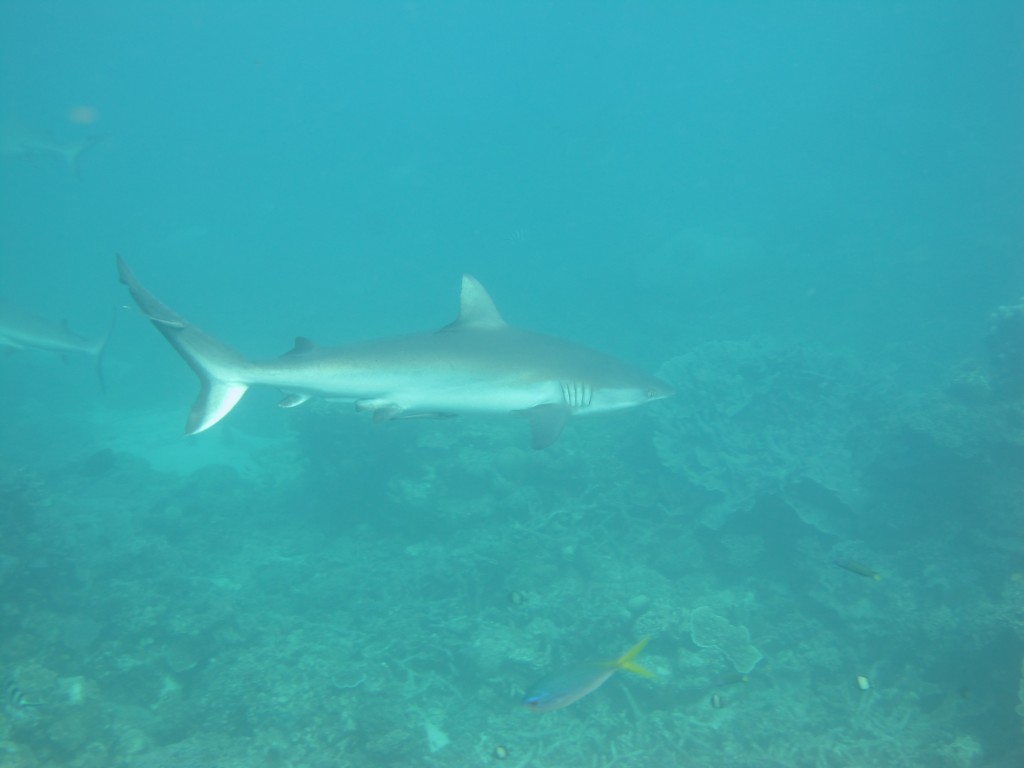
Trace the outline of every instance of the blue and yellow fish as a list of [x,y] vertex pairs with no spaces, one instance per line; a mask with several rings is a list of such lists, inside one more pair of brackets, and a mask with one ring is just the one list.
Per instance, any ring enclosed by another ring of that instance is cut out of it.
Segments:
[[608,680],[616,671],[623,670],[646,677],[653,677],[655,674],[633,661],[646,646],[649,638],[644,638],[616,660],[578,663],[562,669],[543,678],[530,688],[524,700],[524,704],[528,709],[539,712],[555,710],[565,707],[595,690]]

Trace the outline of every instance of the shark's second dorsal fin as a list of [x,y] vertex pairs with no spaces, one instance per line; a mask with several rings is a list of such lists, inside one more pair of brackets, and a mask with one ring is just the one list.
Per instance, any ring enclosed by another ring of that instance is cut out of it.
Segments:
[[463,275],[460,299],[460,311],[457,320],[442,329],[446,331],[453,330],[481,330],[505,328],[506,324],[486,290],[476,279],[468,275]]

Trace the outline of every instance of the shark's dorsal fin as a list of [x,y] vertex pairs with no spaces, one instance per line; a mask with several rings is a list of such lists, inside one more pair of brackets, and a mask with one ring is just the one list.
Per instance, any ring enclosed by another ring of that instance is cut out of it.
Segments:
[[284,355],[295,355],[305,353],[317,349],[317,344],[307,337],[298,336],[300,337],[296,337],[294,347],[288,352]]
[[460,299],[460,311],[457,320],[441,330],[447,331],[454,330],[482,330],[503,328],[507,325],[498,311],[493,301],[482,284],[470,275],[463,275]]

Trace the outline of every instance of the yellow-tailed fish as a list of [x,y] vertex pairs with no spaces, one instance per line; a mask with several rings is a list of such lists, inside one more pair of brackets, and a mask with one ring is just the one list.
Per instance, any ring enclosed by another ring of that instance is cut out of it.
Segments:
[[845,559],[838,559],[834,563],[842,568],[851,572],[877,581],[881,579],[881,574],[868,566],[855,560]]
[[578,663],[562,669],[543,678],[530,688],[524,700],[524,705],[529,709],[540,712],[563,708],[595,690],[610,678],[616,671],[623,670],[646,677],[653,677],[654,674],[634,661],[647,644],[649,638],[644,638],[616,660]]

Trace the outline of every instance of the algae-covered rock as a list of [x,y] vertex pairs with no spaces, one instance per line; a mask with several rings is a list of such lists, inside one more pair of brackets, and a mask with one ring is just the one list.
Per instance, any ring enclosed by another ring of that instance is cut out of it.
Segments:
[[4,768],[37,768],[39,763],[35,755],[29,746],[12,741],[0,741],[0,765]]
[[987,341],[991,364],[998,392],[1011,398],[1018,398],[1024,395],[1024,297],[1017,304],[999,307],[990,315]]
[[384,765],[399,764],[408,764],[420,751],[420,740],[414,732],[404,727],[393,727],[385,731],[371,735],[363,746],[366,753]]
[[47,720],[47,731],[43,741],[53,754],[66,758],[81,753],[89,744],[108,737],[107,723],[101,708],[97,703],[88,703],[80,705],[64,707]]
[[[1021,668],[1021,674],[1018,691],[1018,696],[1019,702],[1014,710],[1024,719],[1024,659],[1022,659]],[[1024,721],[1022,721],[1022,729],[1024,729]]]

